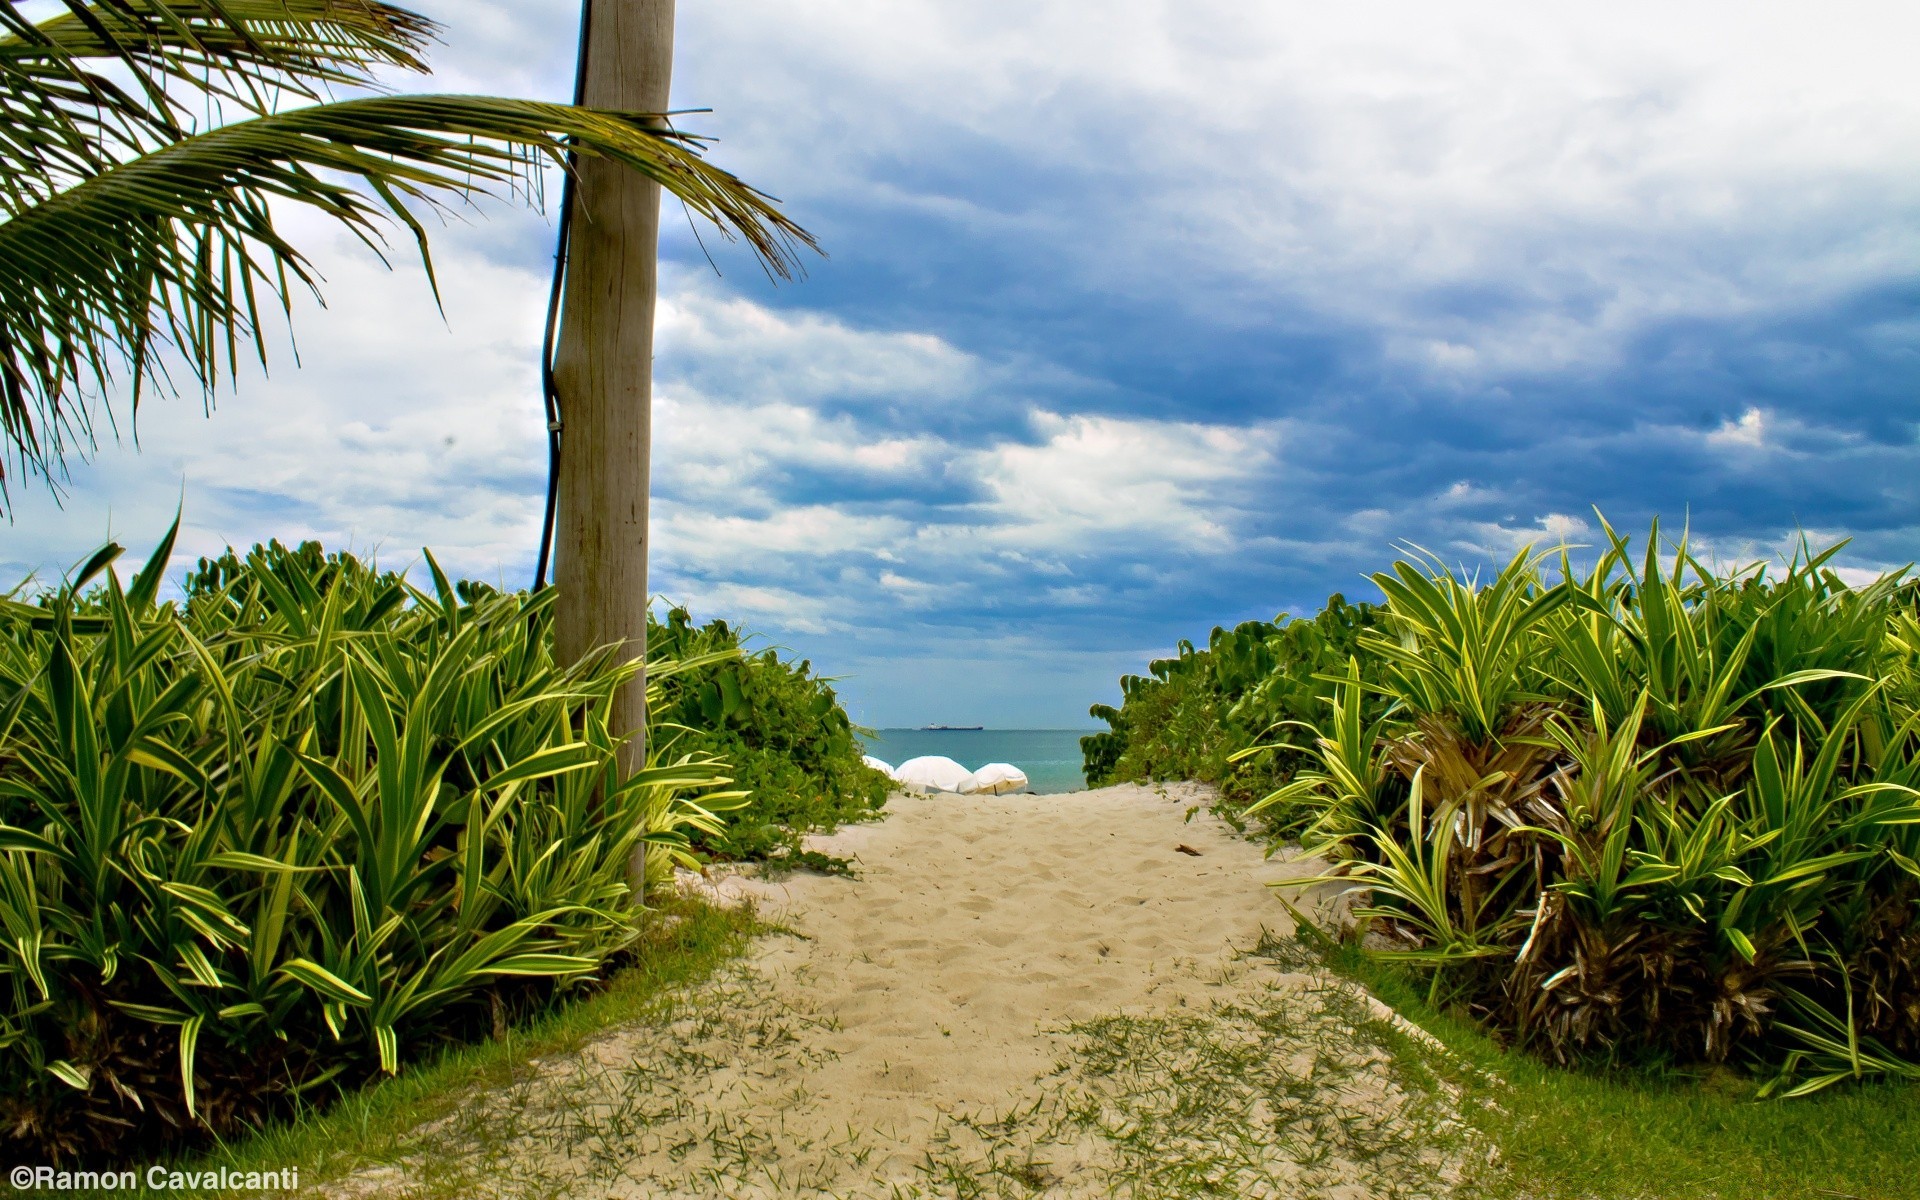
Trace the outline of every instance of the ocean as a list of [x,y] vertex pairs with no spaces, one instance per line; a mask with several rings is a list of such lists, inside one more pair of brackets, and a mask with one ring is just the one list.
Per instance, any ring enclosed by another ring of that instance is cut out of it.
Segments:
[[911,729],[884,729],[866,739],[867,753],[896,766],[911,758],[927,755],[945,755],[973,771],[991,762],[1004,762],[1019,768],[1028,775],[1032,791],[1046,795],[1086,789],[1079,739],[1094,730],[1008,730],[954,731]]

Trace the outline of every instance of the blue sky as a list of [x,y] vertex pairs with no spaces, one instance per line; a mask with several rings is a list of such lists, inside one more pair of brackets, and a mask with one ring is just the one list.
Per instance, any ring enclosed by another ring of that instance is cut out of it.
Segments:
[[[721,139],[712,157],[773,194],[828,247],[803,283],[772,287],[739,250],[717,249],[717,277],[677,213],[668,213],[657,388],[655,590],[707,614],[741,620],[835,675],[859,721],[1075,726],[1125,672],[1218,623],[1311,610],[1333,589],[1360,596],[1403,539],[1466,563],[1594,533],[1593,505],[1628,529],[1659,515],[1727,561],[1775,555],[1796,535],[1855,539],[1846,568],[1862,576],[1920,558],[1920,78],[1910,68],[1920,11],[1905,3],[1301,4],[885,0],[681,5],[675,103],[715,110],[683,123]],[[149,544],[185,495],[184,557],[275,536],[371,549],[400,566],[426,546],[465,574],[517,583],[531,574],[544,465],[535,365],[551,227],[545,215],[493,204],[436,237],[445,319],[416,271],[388,272],[323,226],[291,217],[325,269],[330,308],[296,315],[300,355],[222,395],[210,421],[193,398],[149,403],[134,447],[110,444],[76,472],[63,508],[29,493],[0,539],[0,573],[57,572],[107,536]],[[421,2],[449,26],[429,88],[565,96],[577,5],[559,0]]]

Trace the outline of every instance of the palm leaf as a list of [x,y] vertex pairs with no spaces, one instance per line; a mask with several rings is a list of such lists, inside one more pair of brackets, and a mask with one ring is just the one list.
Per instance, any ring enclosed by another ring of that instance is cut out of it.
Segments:
[[285,93],[316,100],[327,85],[369,86],[377,68],[426,69],[419,53],[437,30],[432,21],[390,5],[369,0],[118,0],[92,4],[66,0],[66,11],[34,25],[11,4],[0,5],[0,209],[10,214],[136,154],[189,135],[193,113],[182,100],[182,87],[237,105],[250,115],[266,114]]
[[86,180],[0,224],[0,428],[28,471],[48,476],[66,454],[94,446],[94,401],[124,371],[133,385],[136,412],[143,385],[168,382],[157,353],[171,345],[205,391],[234,369],[243,346],[265,363],[266,346],[259,318],[263,295],[287,313],[297,287],[319,292],[306,257],[278,232],[272,213],[286,201],[312,206],[338,219],[378,252],[389,220],[410,229],[432,279],[424,227],[415,209],[527,184],[543,159],[563,163],[568,152],[596,154],[643,173],[730,236],[741,236],[770,271],[785,278],[798,266],[796,249],[816,244],[763,194],[700,158],[701,139],[665,127],[655,115],[608,113],[528,100],[445,95],[363,98],[259,117],[178,141]]
[[150,73],[143,85],[163,75],[201,86],[207,68],[228,74],[278,72],[293,86],[311,83],[365,83],[372,67],[387,65],[426,70],[417,54],[438,30],[431,19],[376,0],[116,0],[100,4],[65,0],[67,11],[32,25],[9,4],[0,13],[0,61],[10,65],[54,62],[73,72],[78,59],[113,59],[134,70]]

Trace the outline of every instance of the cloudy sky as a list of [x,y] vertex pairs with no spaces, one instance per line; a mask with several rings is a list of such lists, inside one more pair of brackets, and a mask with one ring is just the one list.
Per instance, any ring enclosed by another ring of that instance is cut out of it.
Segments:
[[[1311,610],[1334,589],[1359,597],[1402,540],[1471,564],[1533,540],[1590,539],[1595,505],[1620,526],[1685,522],[1722,559],[1771,555],[1802,529],[1818,540],[1854,537],[1848,569],[1865,574],[1920,555],[1920,100],[1920,8],[1906,2],[1553,4],[1423,0],[1339,5],[1211,0],[735,0],[680,4],[675,105],[715,110],[682,124],[721,139],[712,157],[782,200],[830,251],[801,283],[772,287],[740,250],[716,249],[717,276],[678,213],[668,213],[657,397],[655,590],[697,612],[739,620],[838,676],[856,718],[871,724],[1087,725],[1086,705],[1116,695],[1115,677],[1218,623]],[[110,444],[75,474],[62,506],[29,492],[0,536],[0,574],[57,573],[108,535],[142,548],[185,502],[183,557],[263,539],[315,537],[405,565],[426,545],[464,574],[519,584],[532,572],[545,464],[535,365],[552,232],[548,216],[498,204],[436,237],[444,319],[416,270],[389,271],[321,225],[299,224],[324,269],[330,308],[297,313],[298,351],[221,397],[210,421],[192,397],[145,407],[135,447]],[[420,0],[448,26],[431,89],[567,96],[578,5],[569,0]]]

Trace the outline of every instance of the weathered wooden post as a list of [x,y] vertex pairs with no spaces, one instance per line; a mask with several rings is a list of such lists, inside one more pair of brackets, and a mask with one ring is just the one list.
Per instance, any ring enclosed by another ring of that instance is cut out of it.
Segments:
[[[563,318],[554,366],[564,424],[561,439],[556,549],[556,654],[567,664],[600,646],[619,642],[623,656],[643,659],[646,654],[652,369],[661,188],[638,172],[588,155],[579,163],[577,203],[569,241]],[[669,107],[675,0],[590,0],[582,101],[590,108],[662,114]],[[631,734],[622,765],[637,770],[646,761],[644,671],[617,697],[610,716],[615,735]],[[644,877],[644,857],[637,855],[632,874],[637,896]]]

